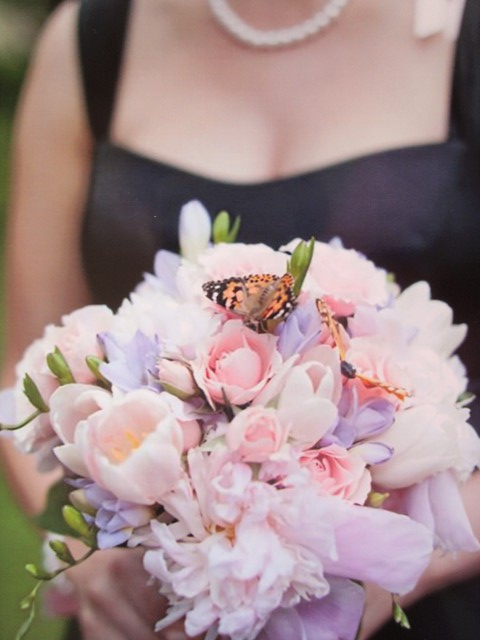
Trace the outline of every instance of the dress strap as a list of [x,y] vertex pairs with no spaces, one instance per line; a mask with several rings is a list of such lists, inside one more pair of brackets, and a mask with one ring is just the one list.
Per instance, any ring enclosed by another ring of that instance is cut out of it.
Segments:
[[121,65],[130,6],[130,0],[81,0],[78,27],[78,40],[80,64],[87,112],[92,132],[97,141],[108,138],[111,120],[114,108],[116,91]]
[[459,37],[457,45],[452,90],[452,119],[457,132],[476,152],[480,154],[480,2],[476,0],[467,0],[464,13]]

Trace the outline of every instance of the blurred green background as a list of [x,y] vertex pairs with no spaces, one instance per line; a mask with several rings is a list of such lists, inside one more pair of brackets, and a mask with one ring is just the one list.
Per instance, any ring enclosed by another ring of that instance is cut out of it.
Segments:
[[[22,81],[38,31],[55,3],[51,0],[0,0],[0,240],[3,256],[5,211],[8,188],[8,170],[12,120]],[[18,629],[25,616],[19,609],[19,603],[22,597],[28,593],[35,581],[26,574],[24,567],[27,562],[39,560],[39,538],[37,533],[14,503],[0,469],[0,640],[13,640]],[[39,615],[28,636],[29,640],[56,640],[61,637],[64,625],[62,621],[51,621]],[[0,299],[3,307],[3,288],[0,288]],[[1,334],[1,345],[4,340],[4,333],[2,329]]]

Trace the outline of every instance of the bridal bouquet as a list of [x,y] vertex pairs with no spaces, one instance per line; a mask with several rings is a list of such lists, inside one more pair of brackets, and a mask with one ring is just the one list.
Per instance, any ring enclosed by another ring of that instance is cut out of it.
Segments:
[[[186,634],[246,640],[309,640],[354,639],[364,608],[363,582],[372,582],[397,595],[411,590],[428,564],[434,547],[449,551],[478,549],[458,491],[480,460],[480,442],[468,421],[465,370],[453,352],[465,336],[465,327],[453,324],[449,306],[431,299],[428,285],[422,281],[401,292],[387,273],[355,251],[343,248],[340,242],[293,241],[277,251],[264,245],[239,244],[226,213],[215,219],[212,244],[209,217],[198,202],[183,207],[180,229],[182,257],[160,250],[153,270],[115,313],[104,306],[89,306],[71,313],[29,347],[17,368],[18,384],[3,395],[2,412],[19,447],[38,456],[41,468],[60,463],[68,496],[63,511],[69,526],[95,551],[122,545],[144,547],[144,566],[169,604],[166,616],[157,622],[157,631],[184,617]],[[76,564],[65,543],[53,539],[50,545],[65,566]],[[32,565],[29,571],[42,581],[63,571],[47,573]]]

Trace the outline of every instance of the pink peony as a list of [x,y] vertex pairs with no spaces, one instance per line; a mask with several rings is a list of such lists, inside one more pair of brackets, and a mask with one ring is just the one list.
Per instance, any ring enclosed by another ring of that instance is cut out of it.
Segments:
[[[340,315],[350,315],[358,304],[363,304],[384,306],[390,298],[389,286],[385,271],[377,267],[369,260],[353,249],[346,249],[337,241],[329,244],[316,241],[311,265],[308,274],[304,289],[308,293],[313,297],[323,297],[334,312]],[[294,240],[287,245],[287,249],[293,251],[299,240]]]
[[226,321],[219,333],[209,340],[206,351],[200,355],[198,359],[192,363],[193,374],[198,385],[205,394],[211,405],[228,403],[239,406],[251,402],[281,365],[281,357],[276,350],[276,344],[277,338],[269,334],[259,334],[248,328],[239,320]]
[[99,486],[111,491],[118,499],[146,505],[161,501],[162,496],[172,488],[183,473],[181,456],[184,448],[184,440],[181,426],[173,416],[169,406],[159,394],[146,389],[139,389],[120,397],[113,397],[110,405],[97,411],[76,426],[75,442],[88,470],[88,474]]

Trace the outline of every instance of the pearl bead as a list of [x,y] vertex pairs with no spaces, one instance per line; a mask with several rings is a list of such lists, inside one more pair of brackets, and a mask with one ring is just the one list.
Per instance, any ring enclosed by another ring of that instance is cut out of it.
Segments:
[[288,46],[299,43],[315,35],[330,25],[333,20],[337,19],[350,0],[328,0],[318,12],[300,24],[276,30],[262,30],[253,28],[242,20],[230,7],[227,0],[208,0],[210,10],[218,24],[233,38],[248,46],[255,48],[266,48],[270,49]]

